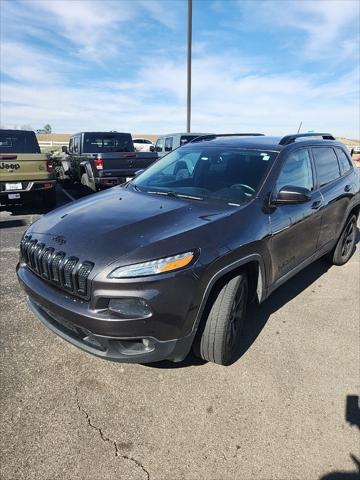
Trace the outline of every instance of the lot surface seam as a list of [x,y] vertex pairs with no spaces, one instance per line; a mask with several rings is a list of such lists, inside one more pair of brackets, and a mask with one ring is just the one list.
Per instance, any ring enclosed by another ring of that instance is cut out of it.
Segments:
[[81,405],[79,398],[78,389],[76,385],[75,387],[76,401],[78,410],[85,415],[87,422],[90,427],[98,432],[102,440],[113,445],[115,450],[115,456],[120,457],[124,459],[132,462],[143,470],[147,477],[147,480],[150,480],[150,475],[141,462],[134,458],[120,453],[118,446],[116,441],[106,436],[101,428],[93,424],[91,418],[85,409]]

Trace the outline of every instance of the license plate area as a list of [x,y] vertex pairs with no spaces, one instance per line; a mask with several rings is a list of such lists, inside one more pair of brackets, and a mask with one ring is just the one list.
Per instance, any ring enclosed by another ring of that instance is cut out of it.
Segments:
[[21,197],[19,193],[14,193],[12,194],[8,194],[8,198],[9,200],[20,199]]
[[22,190],[23,188],[23,186],[21,182],[16,182],[12,183],[5,183],[5,190],[7,191]]

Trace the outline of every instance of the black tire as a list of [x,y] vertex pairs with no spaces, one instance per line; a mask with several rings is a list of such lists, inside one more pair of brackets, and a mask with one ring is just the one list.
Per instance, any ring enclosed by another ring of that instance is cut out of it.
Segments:
[[234,278],[224,285],[218,294],[210,310],[202,333],[197,346],[195,353],[203,359],[212,362],[222,365],[228,365],[235,361],[237,349],[241,335],[246,313],[246,308],[248,300],[248,282],[246,274],[242,274]]
[[354,214],[348,219],[342,232],[334,249],[328,254],[327,259],[331,264],[341,266],[348,262],[355,250],[357,235],[357,218]]
[[52,189],[46,190],[42,193],[42,199],[44,206],[47,210],[54,209],[56,206],[57,201],[56,196],[56,189],[54,188],[50,188]]

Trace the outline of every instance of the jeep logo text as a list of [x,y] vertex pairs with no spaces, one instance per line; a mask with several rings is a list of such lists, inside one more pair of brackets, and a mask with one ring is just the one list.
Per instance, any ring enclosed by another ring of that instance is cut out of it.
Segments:
[[16,170],[20,168],[20,164],[16,163],[9,163],[1,162],[0,167],[0,169],[15,170]]

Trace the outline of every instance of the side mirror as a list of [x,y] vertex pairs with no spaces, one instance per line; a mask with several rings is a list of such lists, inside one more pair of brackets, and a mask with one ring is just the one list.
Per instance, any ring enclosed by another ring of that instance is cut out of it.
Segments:
[[307,189],[302,187],[290,186],[284,186],[277,194],[272,200],[272,204],[276,205],[291,204],[296,204],[305,203],[311,200],[311,192]]
[[149,147],[149,151],[151,152],[155,152],[155,147],[156,146],[152,145]]
[[62,152],[68,154],[68,147],[66,146],[62,146]]

